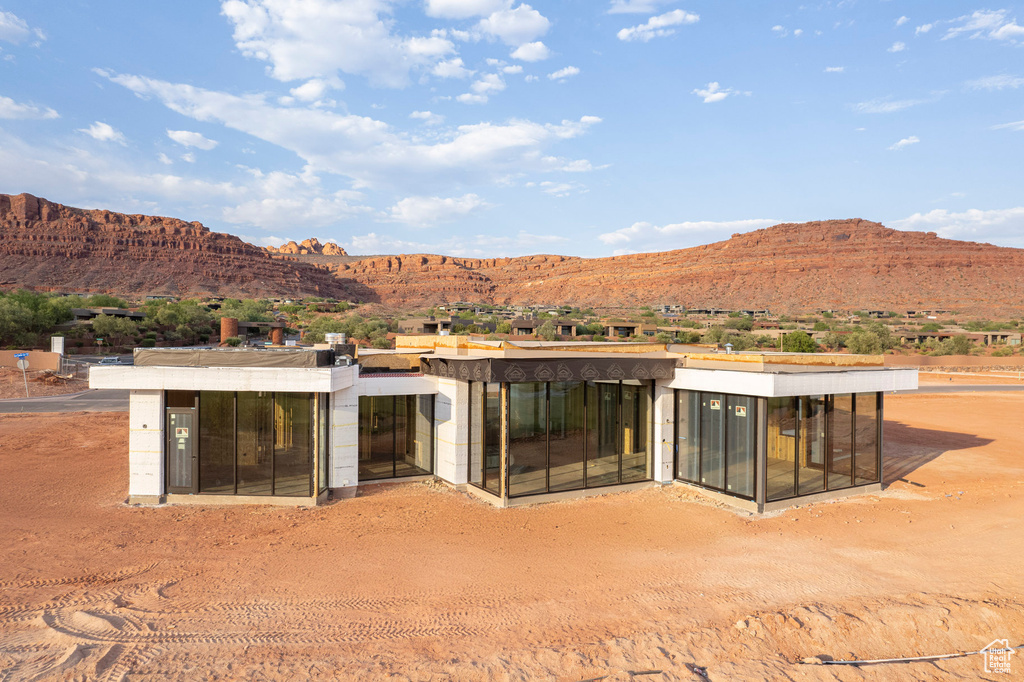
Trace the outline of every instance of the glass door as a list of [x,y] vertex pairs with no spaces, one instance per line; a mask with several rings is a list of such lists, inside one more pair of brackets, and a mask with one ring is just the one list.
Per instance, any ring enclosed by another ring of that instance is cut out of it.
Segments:
[[167,492],[173,494],[191,494],[197,492],[198,472],[198,461],[196,447],[195,416],[193,410],[187,409],[168,409],[166,414],[167,420],[166,436],[167,470]]

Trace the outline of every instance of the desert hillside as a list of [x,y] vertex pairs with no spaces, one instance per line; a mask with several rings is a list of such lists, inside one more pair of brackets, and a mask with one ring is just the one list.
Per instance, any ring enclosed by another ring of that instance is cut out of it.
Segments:
[[331,273],[314,265],[278,259],[232,235],[213,232],[198,222],[187,222],[172,218],[122,214],[99,210],[85,210],[65,206],[26,194],[0,196],[0,287],[18,287],[79,292],[105,292],[130,295],[147,294],[191,295],[212,294],[249,297],[270,296],[345,296],[349,292]]
[[607,306],[671,303],[690,307],[767,308],[781,313],[821,309],[948,309],[994,315],[1019,314],[1024,298],[1024,250],[938,238],[934,233],[896,231],[873,222],[851,219],[780,225],[734,236],[725,241],[681,250],[592,259],[545,255],[505,259],[467,259],[428,255],[387,256],[336,264],[336,272],[372,288],[383,301],[397,305],[434,303],[454,300]]
[[785,224],[734,236],[726,241],[680,250],[592,259],[554,255],[477,259],[425,254],[352,257],[334,243],[323,245],[314,239],[289,244],[272,254],[230,235],[212,232],[201,224],[168,218],[75,209],[24,194],[0,196],[0,288],[31,287],[42,290],[99,291],[125,295],[150,294],[290,297],[308,295],[330,296],[400,307],[419,307],[455,301],[507,304],[567,304],[592,307],[613,307],[668,303],[691,307],[754,308],[790,312],[824,309],[942,309],[993,316],[1020,315],[1024,293],[1024,250],[939,238],[933,233],[896,231],[862,219]]

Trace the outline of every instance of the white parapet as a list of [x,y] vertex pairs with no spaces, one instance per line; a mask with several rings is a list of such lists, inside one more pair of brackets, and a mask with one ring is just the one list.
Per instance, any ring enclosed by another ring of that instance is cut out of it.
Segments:
[[765,397],[858,393],[917,390],[918,386],[918,369],[861,369],[787,372],[757,372],[694,368],[677,368],[673,379],[665,385],[669,388]]
[[386,374],[366,374],[359,376],[358,383],[359,396],[413,395],[438,394],[437,377],[418,375]]
[[675,426],[674,419],[674,391],[665,386],[655,385],[655,393],[653,415],[654,432],[653,443],[652,479],[663,483],[672,482],[673,476]]
[[90,370],[90,388],[105,389],[137,389],[213,391],[268,391],[332,393],[354,385],[358,377],[358,367],[279,368],[275,367],[207,367],[119,366],[97,367]]

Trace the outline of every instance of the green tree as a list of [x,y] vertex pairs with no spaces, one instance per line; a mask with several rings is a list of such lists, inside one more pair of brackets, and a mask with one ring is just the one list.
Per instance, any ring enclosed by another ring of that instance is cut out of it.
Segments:
[[109,345],[118,346],[123,345],[128,337],[134,337],[138,332],[137,326],[131,319],[106,315],[100,315],[93,319],[91,325],[93,331],[97,337],[106,339]]
[[240,321],[259,322],[271,322],[275,318],[270,314],[271,306],[269,300],[256,300],[248,299],[242,300],[229,298],[224,300],[221,305],[220,312],[222,316],[236,318]]
[[655,335],[654,339],[656,342],[661,343],[668,344],[673,342],[673,337],[669,334],[665,332],[659,332]]
[[0,343],[18,345],[32,345],[35,341],[35,335],[32,329],[34,322],[33,311],[10,297],[1,297],[0,302]]
[[106,294],[95,294],[84,300],[85,307],[127,308],[128,304],[125,300]]
[[837,333],[830,331],[822,336],[821,343],[825,348],[832,351],[837,350],[842,346],[842,341]]
[[510,334],[512,329],[510,322],[504,321],[498,323],[496,327],[496,333],[501,334]]
[[844,343],[851,353],[866,355],[876,355],[881,354],[883,350],[882,345],[877,335],[869,331],[863,330],[858,330],[847,336]]
[[822,321],[816,321],[813,327],[813,331],[829,331],[830,329],[829,325]]
[[815,352],[819,349],[816,343],[805,331],[799,330],[783,336],[782,349],[786,352],[811,353]]
[[549,320],[543,323],[537,330],[537,335],[547,341],[553,341],[559,338],[555,325]]

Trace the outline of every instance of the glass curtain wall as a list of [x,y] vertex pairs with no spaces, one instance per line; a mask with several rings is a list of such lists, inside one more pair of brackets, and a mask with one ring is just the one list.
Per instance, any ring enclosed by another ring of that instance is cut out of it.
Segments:
[[469,420],[470,424],[470,441],[469,483],[495,494],[500,494],[501,413],[501,383],[470,382]]
[[754,498],[757,446],[757,398],[726,394],[676,390],[675,395],[676,451],[675,478],[741,497]]
[[770,501],[859,485],[880,482],[879,461],[880,393],[805,396],[768,399],[766,500]]
[[650,479],[651,384],[631,381],[617,382],[530,382],[509,384],[509,440],[508,469],[510,497],[613,485]]
[[433,439],[434,397],[430,395],[404,395],[400,396],[363,396],[359,398],[358,439],[359,479],[363,481],[431,474],[433,467]]
[[[326,434],[327,410],[314,411],[314,393],[233,392],[199,391],[198,396],[198,481],[194,491],[203,494],[306,497],[312,495],[314,457],[319,457],[320,464],[326,473],[326,446],[323,451],[314,448],[314,429],[318,428]],[[315,398],[326,406],[326,395]]]

